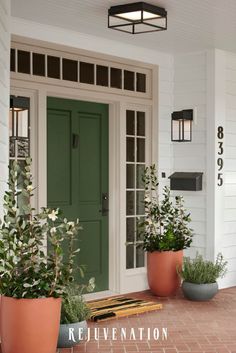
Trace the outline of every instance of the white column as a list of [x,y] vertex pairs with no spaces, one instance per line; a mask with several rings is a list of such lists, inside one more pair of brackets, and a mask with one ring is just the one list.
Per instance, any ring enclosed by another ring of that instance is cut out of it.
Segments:
[[[224,218],[224,185],[225,181],[224,174],[224,167],[220,171],[217,162],[217,158],[222,158],[224,162],[225,152],[225,131],[226,109],[225,82],[225,52],[217,49],[207,52],[207,235],[206,254],[207,258],[213,260],[216,256],[218,252],[222,251],[222,247]],[[218,135],[219,126],[223,128],[224,136]],[[220,178],[222,178],[223,183],[220,187]],[[221,142],[223,145],[219,146]],[[223,148],[223,154],[221,148]]]
[[10,53],[10,28],[9,24],[10,16],[10,0],[0,0],[0,215],[2,215],[2,207],[3,195],[4,191],[7,187],[8,169],[8,143],[9,139],[8,134],[8,126],[9,104],[9,75]]

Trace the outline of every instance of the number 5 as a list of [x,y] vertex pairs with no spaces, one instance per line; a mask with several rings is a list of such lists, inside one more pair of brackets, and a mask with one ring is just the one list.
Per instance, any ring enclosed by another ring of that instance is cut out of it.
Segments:
[[223,180],[222,173],[218,173],[218,186],[222,186],[223,184]]

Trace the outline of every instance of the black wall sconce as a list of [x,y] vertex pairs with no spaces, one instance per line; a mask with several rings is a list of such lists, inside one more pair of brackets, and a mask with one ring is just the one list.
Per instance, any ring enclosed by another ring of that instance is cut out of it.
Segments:
[[171,140],[175,142],[188,142],[192,140],[192,129],[193,113],[193,109],[185,109],[187,110],[177,111],[172,113],[171,126]]
[[114,29],[128,33],[133,34],[145,33],[150,32],[167,30],[167,11],[163,8],[143,2],[137,2],[128,4],[113,6],[108,10],[108,28]]
[[10,142],[10,159],[25,158],[29,156],[30,150],[30,100],[28,97],[14,96],[10,96],[10,113],[9,120]]

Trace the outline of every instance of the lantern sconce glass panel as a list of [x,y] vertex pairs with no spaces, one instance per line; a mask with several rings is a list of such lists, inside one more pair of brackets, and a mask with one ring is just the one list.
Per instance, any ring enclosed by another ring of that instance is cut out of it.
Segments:
[[177,111],[172,113],[171,126],[171,141],[176,142],[190,142],[192,139],[192,129],[193,113],[193,109],[185,109],[187,110]]

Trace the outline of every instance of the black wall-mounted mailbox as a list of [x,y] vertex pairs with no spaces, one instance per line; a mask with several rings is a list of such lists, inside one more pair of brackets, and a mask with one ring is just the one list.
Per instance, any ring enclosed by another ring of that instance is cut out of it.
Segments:
[[203,173],[201,172],[175,172],[169,177],[170,181],[170,189],[173,190],[198,191],[202,190],[202,177]]

